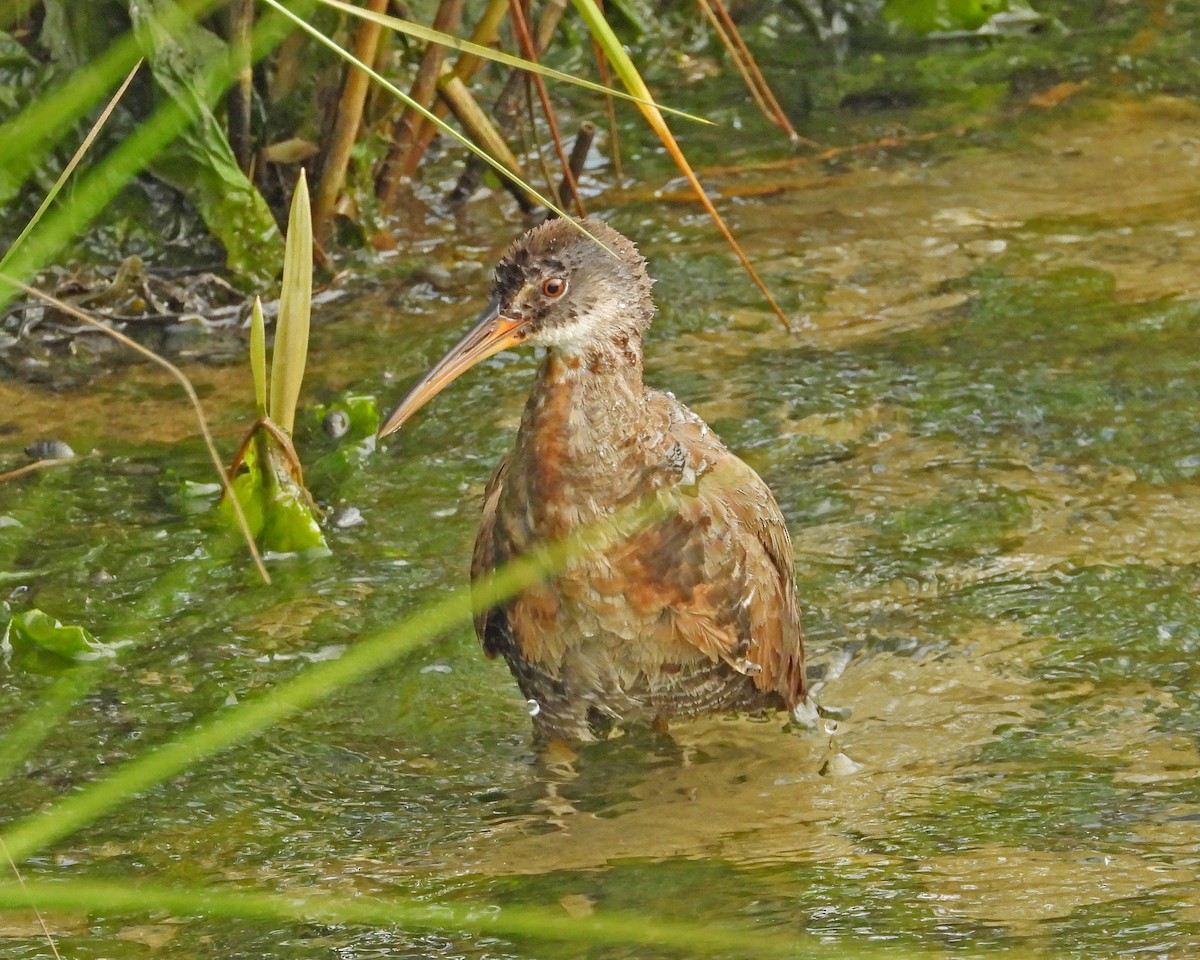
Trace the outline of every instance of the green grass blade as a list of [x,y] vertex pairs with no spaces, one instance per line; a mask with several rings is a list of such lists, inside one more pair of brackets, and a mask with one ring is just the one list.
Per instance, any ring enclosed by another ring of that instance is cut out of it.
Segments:
[[286,717],[314,705],[333,692],[364,677],[429,642],[454,625],[469,620],[475,611],[490,607],[539,582],[572,559],[589,552],[603,550],[633,534],[674,507],[668,498],[652,495],[623,509],[617,516],[583,528],[564,539],[511,562],[489,576],[448,593],[443,599],[427,604],[400,625],[357,641],[340,659],[317,663],[289,680],[256,697],[242,701],[120,767],[107,778],[58,800],[45,810],[12,825],[1,837],[15,862],[20,862],[129,801],[132,797],[180,773],[207,758],[258,735]]
[[[351,924],[433,931],[461,931],[487,935],[610,947],[637,945],[677,950],[686,956],[719,955],[743,958],[833,958],[859,960],[898,956],[894,949],[841,945],[837,949],[787,932],[640,916],[626,913],[601,913],[579,918],[567,917],[559,906],[497,906],[475,902],[432,902],[409,899],[368,897],[336,897],[307,888],[288,893],[268,893],[248,889],[224,890],[211,887],[167,885],[159,882],[48,881],[26,880],[24,884],[9,882],[0,884],[0,908],[28,909],[31,902],[44,910],[81,910],[112,914],[166,913],[175,916],[203,916],[271,923],[304,922],[331,925]],[[910,958],[945,957],[946,953],[917,950],[905,950],[902,955]]]
[[293,195],[286,240],[281,295],[271,367],[269,417],[289,435],[293,432],[298,401],[307,359],[311,308],[313,238],[310,200],[305,172],[302,167]]
[[14,252],[41,220],[44,215],[91,146],[101,130],[105,125],[144,61],[138,59],[91,128],[31,218],[0,260],[0,272],[4,271]]
[[251,316],[249,350],[257,413],[260,418],[267,415],[267,391],[268,387],[265,336],[265,322],[260,298],[256,296],[253,304]]
[[[375,22],[411,37],[444,46],[485,59],[628,101],[641,104],[652,102],[639,95],[610,88],[578,76],[570,75],[502,51],[453,36],[413,22],[373,11],[336,0],[318,0],[323,4],[348,14]],[[712,121],[696,115],[657,104],[659,110],[699,123],[711,125]]]

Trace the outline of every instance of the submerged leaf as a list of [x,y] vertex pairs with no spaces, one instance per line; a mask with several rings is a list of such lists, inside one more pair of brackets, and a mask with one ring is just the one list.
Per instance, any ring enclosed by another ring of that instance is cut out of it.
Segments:
[[[246,516],[249,527],[261,549],[272,553],[329,552],[310,495],[293,476],[290,465],[277,443],[269,434],[260,429],[245,453],[244,468],[233,481],[232,488]],[[228,501],[223,499],[220,509],[226,520],[233,521],[233,510]]]
[[91,660],[111,654],[111,647],[97,641],[84,627],[77,625],[65,625],[40,609],[34,608],[8,617],[7,625],[0,637],[0,652],[6,660],[11,659],[26,668],[41,671],[55,671],[70,663]]
[[345,394],[329,404],[314,407],[311,412],[314,421],[319,425],[326,436],[337,443],[337,447],[309,466],[309,475],[336,487],[361,466],[376,449],[376,438],[381,419],[375,398],[367,395]]
[[882,12],[886,19],[916,33],[927,34],[936,32],[967,31],[979,29],[993,16],[1008,9],[1008,0],[887,0]]

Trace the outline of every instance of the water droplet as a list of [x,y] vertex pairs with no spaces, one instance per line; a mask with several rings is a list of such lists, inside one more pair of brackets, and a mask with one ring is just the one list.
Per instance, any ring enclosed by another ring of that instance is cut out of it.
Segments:
[[541,706],[539,702],[533,699],[528,699],[526,703],[527,710],[530,716],[536,716],[540,714],[541,710]]

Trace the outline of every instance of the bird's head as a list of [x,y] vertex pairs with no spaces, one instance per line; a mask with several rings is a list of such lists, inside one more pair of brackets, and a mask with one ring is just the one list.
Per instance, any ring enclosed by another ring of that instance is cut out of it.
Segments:
[[586,357],[589,353],[606,350],[616,343],[640,356],[640,339],[654,312],[645,261],[633,243],[602,221],[587,219],[580,223],[592,236],[585,235],[568,222],[557,218],[529,231],[508,248],[495,270],[488,306],[468,333],[418,382],[385,421],[378,434],[381,438],[400,428],[417,410],[468,369],[503,349],[522,344],[542,346],[567,356]]

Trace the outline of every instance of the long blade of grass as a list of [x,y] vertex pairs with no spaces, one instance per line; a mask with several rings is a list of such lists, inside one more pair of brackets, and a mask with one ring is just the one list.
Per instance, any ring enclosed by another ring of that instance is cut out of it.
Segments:
[[531,186],[518,178],[500,162],[434,114],[431,110],[418,103],[368,65],[360,61],[314,27],[275,0],[262,0],[287,17],[301,29],[346,60],[356,66],[432,124],[460,143],[501,175],[517,182],[536,200],[547,208],[570,222],[582,233],[588,236],[599,246],[616,259],[618,255]]
[[4,270],[10,258],[40,221],[105,125],[144,61],[140,59],[134,65],[95,122],[31,218],[0,260],[0,273]]
[[255,564],[264,582],[269,584],[271,580],[257,549],[248,522],[233,494],[198,395],[186,374],[167,359],[73,306],[66,303],[15,278],[0,274],[0,284],[9,284],[30,296],[38,298],[84,323],[104,333],[163,368],[180,384],[193,408],[205,445],[225,491],[225,495],[233,501],[239,526]]
[[271,368],[269,417],[289,435],[294,431],[295,414],[307,360],[311,307],[312,269],[312,220],[306,175],[302,167],[292,198],[286,241],[281,294]]
[[639,96],[639,108],[652,128],[656,132],[745,269],[785,328],[792,331],[790,322],[716,209],[675,139],[643,79],[594,0],[572,0],[592,34],[597,39],[626,88]]
[[558,71],[535,62],[441,32],[410,21],[375,12],[336,0],[318,0],[323,4],[348,14],[377,22],[394,30],[424,41],[440,44],[465,53],[520,69],[638,104],[639,106],[652,105],[664,112],[699,123],[712,125],[712,121],[690,113],[655,103],[654,99],[632,92],[623,92],[583,78]]
[[[463,932],[610,947],[638,945],[676,950],[687,956],[718,954],[723,956],[776,958],[833,957],[860,960],[897,956],[894,951],[858,946],[830,953],[830,946],[757,926],[752,929],[610,912],[579,918],[567,917],[559,907],[494,906],[480,903],[418,901],[414,899],[363,897],[347,898],[314,892],[311,888],[280,894],[245,889],[221,890],[212,887],[120,882],[27,880],[23,889],[15,883],[0,884],[0,907],[22,907],[32,900],[47,909],[142,915],[159,912],[181,917],[214,917],[276,923],[285,921]],[[945,957],[944,953],[904,951],[906,958]]]

